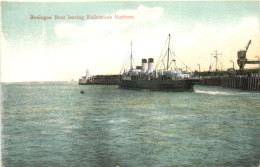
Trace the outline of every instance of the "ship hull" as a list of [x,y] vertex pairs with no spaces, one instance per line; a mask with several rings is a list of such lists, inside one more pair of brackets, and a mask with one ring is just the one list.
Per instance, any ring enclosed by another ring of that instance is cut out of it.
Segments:
[[120,88],[135,89],[146,89],[156,91],[193,91],[193,86],[199,82],[199,79],[185,79],[167,80],[122,80],[120,77],[118,85]]

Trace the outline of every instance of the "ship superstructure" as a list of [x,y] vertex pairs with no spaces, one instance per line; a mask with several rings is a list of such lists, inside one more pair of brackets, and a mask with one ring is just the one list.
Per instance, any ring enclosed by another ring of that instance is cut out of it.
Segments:
[[[172,53],[174,54],[170,49],[170,36],[169,34],[168,43],[168,48],[166,54],[163,56],[161,62],[160,59],[155,67],[153,58],[144,59],[142,59],[142,65],[135,68],[133,68],[132,44],[131,42],[130,68],[131,69],[124,69],[123,73],[121,77],[119,77],[119,87],[125,88],[136,89],[162,90],[169,91],[184,91],[193,90],[193,85],[199,82],[199,79],[193,77],[193,73],[187,71],[188,68],[185,64],[186,70],[181,69],[176,67],[176,61],[173,57]],[[156,69],[160,64],[163,69]],[[166,63],[164,63],[165,58],[167,58]],[[175,66],[173,69],[172,66],[173,63]]]

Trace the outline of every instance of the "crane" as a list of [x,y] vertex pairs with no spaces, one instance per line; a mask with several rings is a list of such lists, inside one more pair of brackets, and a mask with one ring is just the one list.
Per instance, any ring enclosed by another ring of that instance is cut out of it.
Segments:
[[244,50],[241,50],[237,52],[237,58],[238,56],[237,63],[239,65],[240,71],[243,71],[245,65],[248,64],[260,64],[260,63],[259,59],[258,61],[250,60],[251,61],[247,60],[246,55],[246,54],[251,43],[251,40],[249,40],[249,41],[245,47]]

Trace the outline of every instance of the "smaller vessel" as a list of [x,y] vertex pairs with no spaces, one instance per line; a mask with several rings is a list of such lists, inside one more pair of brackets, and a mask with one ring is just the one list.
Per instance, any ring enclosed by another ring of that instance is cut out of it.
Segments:
[[[118,86],[122,88],[137,89],[159,90],[162,91],[193,91],[193,86],[200,81],[200,79],[193,77],[193,73],[187,71],[188,67],[180,60],[185,66],[186,70],[181,69],[176,67],[176,60],[172,57],[178,58],[171,50],[170,47],[170,35],[169,33],[168,44],[168,48],[166,54],[162,58],[161,62],[162,62],[163,69],[158,70],[154,66],[154,58],[149,58],[147,64],[147,59],[142,59],[142,65],[135,68],[133,68],[133,64],[132,62],[133,58],[132,53],[132,42],[131,44],[130,67],[130,69],[125,69],[122,75],[119,76],[119,81]],[[171,67],[172,63],[175,64],[174,70]],[[164,62],[165,57],[166,59],[167,57],[166,64]],[[158,66],[160,59],[156,66]],[[173,59],[170,61],[170,57]],[[124,70],[124,65],[123,68]]]
[[85,93],[82,89],[80,92],[81,94],[85,94]]

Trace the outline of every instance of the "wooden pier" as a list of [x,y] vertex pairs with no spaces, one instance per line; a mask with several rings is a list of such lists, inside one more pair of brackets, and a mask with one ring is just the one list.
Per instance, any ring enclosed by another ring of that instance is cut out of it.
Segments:
[[223,88],[239,89],[244,90],[260,91],[260,77],[250,77],[240,76],[238,77],[230,77],[224,78],[226,77],[214,78],[203,78],[200,82],[199,84],[201,85],[210,86],[220,86]]

